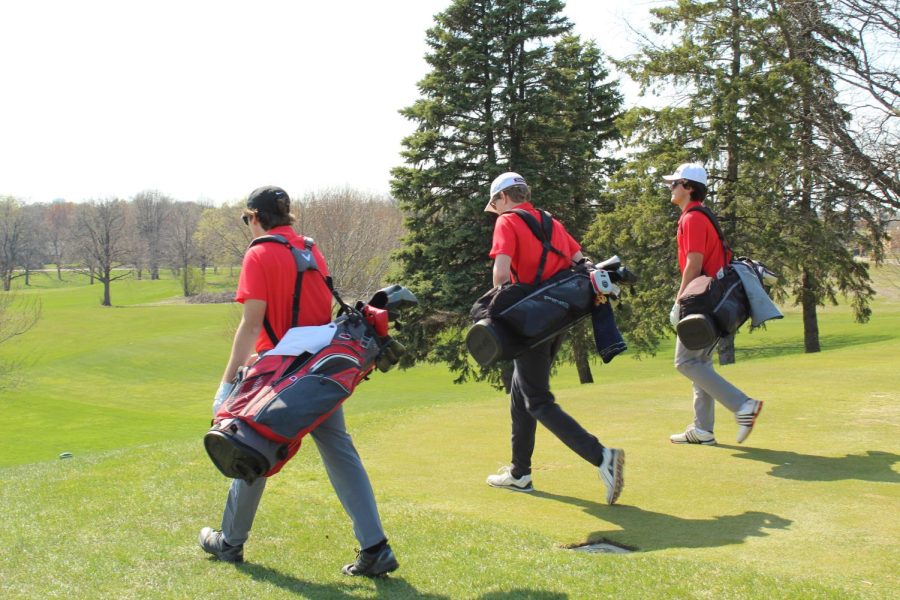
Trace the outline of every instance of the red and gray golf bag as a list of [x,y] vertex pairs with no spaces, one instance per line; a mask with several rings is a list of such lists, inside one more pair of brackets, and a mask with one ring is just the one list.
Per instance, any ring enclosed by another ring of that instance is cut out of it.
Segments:
[[[299,449],[303,438],[334,413],[376,366],[382,371],[388,371],[404,353],[403,347],[388,335],[388,318],[396,318],[398,309],[415,303],[416,299],[405,287],[392,286],[378,291],[368,303],[359,303],[353,308],[343,303],[338,294],[334,294],[341,308],[336,320],[328,327],[334,330],[330,342],[313,352],[303,352],[298,355],[287,355],[269,352],[239,374],[232,391],[215,414],[211,428],[204,437],[204,446],[212,462],[226,476],[251,482],[260,477],[275,475]],[[303,275],[298,259],[298,278]],[[287,243],[283,238],[273,241]]]

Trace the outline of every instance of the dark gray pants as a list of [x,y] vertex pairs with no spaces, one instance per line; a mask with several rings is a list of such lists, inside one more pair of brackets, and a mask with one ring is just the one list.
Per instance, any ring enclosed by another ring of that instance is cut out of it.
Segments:
[[599,466],[602,461],[602,446],[596,437],[588,432],[559,406],[549,388],[549,380],[552,363],[564,337],[559,336],[528,351],[514,360],[514,370],[511,387],[512,447],[513,474],[518,477],[531,472],[531,460],[535,444],[536,425],[538,421],[577,454],[593,465]]

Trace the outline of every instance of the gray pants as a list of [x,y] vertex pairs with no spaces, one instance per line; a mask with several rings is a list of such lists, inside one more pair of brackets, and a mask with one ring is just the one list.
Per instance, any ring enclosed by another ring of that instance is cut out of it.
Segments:
[[711,354],[716,344],[705,349],[697,350],[689,350],[680,341],[676,339],[675,359],[674,363],[677,370],[683,375],[693,382],[694,426],[705,431],[713,432],[714,420],[715,399],[720,402],[734,414],[749,397],[714,371]]
[[[385,539],[372,488],[366,471],[347,431],[342,406],[310,434],[315,442],[332,485],[342,505],[352,521],[354,534],[362,548],[370,547]],[[261,477],[251,485],[240,479],[233,480],[228,496],[223,516],[221,528],[226,542],[232,545],[239,545],[246,542],[267,480]]]

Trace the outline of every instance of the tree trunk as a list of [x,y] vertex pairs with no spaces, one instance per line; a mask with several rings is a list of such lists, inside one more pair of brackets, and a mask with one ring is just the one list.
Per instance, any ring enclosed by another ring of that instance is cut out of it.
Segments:
[[583,384],[593,383],[594,382],[587,354],[579,349],[575,351],[575,361],[580,383]]
[[57,273],[58,281],[62,281],[61,270],[61,264],[57,263],[57,269],[56,267]]
[[817,304],[815,296],[815,287],[812,281],[812,275],[805,269],[802,276],[802,283],[801,302],[803,315],[804,335],[804,349],[806,353],[814,353],[820,351],[819,333],[817,319]]
[[104,292],[103,297],[102,306],[111,307],[110,282],[107,278],[107,280],[103,281],[104,288]]
[[717,347],[719,364],[722,365],[734,364],[736,361],[735,356],[734,333],[720,338]]

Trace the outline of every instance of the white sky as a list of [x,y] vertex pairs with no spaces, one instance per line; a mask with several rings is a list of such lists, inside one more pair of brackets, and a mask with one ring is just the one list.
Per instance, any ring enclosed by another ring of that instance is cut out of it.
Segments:
[[[0,194],[40,203],[59,198],[74,201],[113,196],[129,198],[143,189],[157,189],[180,200],[206,199],[217,203],[239,199],[261,184],[281,185],[295,198],[309,191],[346,186],[377,193],[389,193],[390,168],[401,164],[401,139],[415,128],[397,112],[418,98],[416,83],[427,73],[425,31],[451,0],[255,0],[0,0]],[[630,53],[634,38],[625,21],[644,29],[649,8],[665,3],[658,0],[568,0],[566,13],[583,39],[594,39],[605,53],[618,58]],[[634,86],[624,86],[628,100],[634,101]]]

